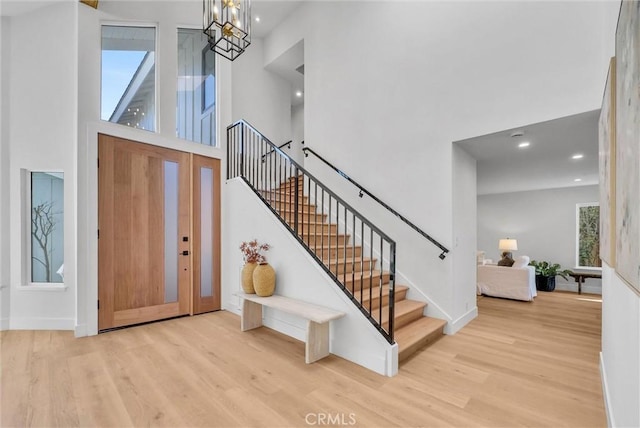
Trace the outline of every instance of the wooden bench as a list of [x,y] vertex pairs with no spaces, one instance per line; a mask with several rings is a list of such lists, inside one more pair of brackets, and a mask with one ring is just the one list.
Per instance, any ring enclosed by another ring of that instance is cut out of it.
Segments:
[[275,295],[268,297],[261,297],[254,294],[239,293],[238,296],[243,299],[241,321],[241,330],[246,331],[262,326],[262,307],[268,307],[292,314],[308,320],[305,344],[305,362],[309,364],[329,355],[330,334],[329,321],[344,317],[344,313],[320,306],[287,297]]

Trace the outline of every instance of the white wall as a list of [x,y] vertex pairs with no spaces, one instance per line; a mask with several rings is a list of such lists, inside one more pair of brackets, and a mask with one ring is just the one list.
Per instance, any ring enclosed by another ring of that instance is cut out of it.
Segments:
[[[477,193],[476,182],[476,161],[458,145],[453,144],[453,209],[454,223],[465,226],[454,231],[454,243],[451,255],[454,265],[463,266],[475,263],[476,257],[476,246],[477,238],[476,233],[469,233],[457,234],[459,230],[474,231],[477,220],[477,206],[476,199],[469,196]],[[453,270],[454,313],[461,314],[451,325],[447,326],[449,334],[453,333],[477,316],[476,281],[476,270],[463,269]]]
[[[500,259],[498,244],[499,239],[508,237],[518,239],[518,249],[513,256],[527,255],[533,260],[544,260],[559,264],[566,269],[576,268],[576,204],[599,201],[599,186],[581,186],[555,189],[484,195],[479,195],[477,199],[478,203],[477,227],[478,231],[478,249],[486,252],[485,257],[496,261]],[[588,279],[583,286],[583,291],[601,293],[600,279]],[[567,289],[577,291],[577,285],[572,278],[567,281],[557,276],[556,281],[558,289]]]
[[291,85],[281,77],[274,73],[265,69],[263,59],[263,40],[255,39],[244,53],[234,61],[232,68],[232,113],[233,121],[244,119],[274,143],[279,146],[291,139]]
[[[450,248],[456,236],[474,234],[472,226],[453,222],[452,141],[454,141],[599,108],[610,52],[605,52],[603,38],[610,35],[611,27],[602,19],[603,13],[618,6],[612,3],[562,2],[403,2],[402,7],[390,2],[340,2],[308,2],[298,9],[264,41],[266,64],[303,38],[305,46],[305,143],[331,161],[438,240]],[[418,239],[403,225],[368,206],[368,202],[357,198],[357,192],[343,184],[348,200],[398,241],[398,268],[406,280],[427,294],[451,320],[464,316],[464,307],[456,304],[457,299],[473,300],[471,287],[462,296],[456,295],[453,272],[468,271],[462,276],[470,278],[475,267],[463,258],[437,259],[438,251]],[[317,178],[334,183],[325,167],[307,157],[305,164]],[[327,21],[341,31],[325,31]],[[380,37],[381,24],[389,37]]]
[[[11,226],[8,238],[10,247],[10,274],[11,296],[10,329],[73,329],[76,286],[76,212],[75,197],[76,177],[77,59],[77,1],[57,3],[11,18],[9,49],[10,60],[9,79],[11,94],[8,104],[11,111],[9,135],[9,213]],[[30,230],[28,205],[23,200],[24,190],[21,181],[21,169],[65,172],[64,223],[65,287],[28,286],[25,273],[30,263],[25,252],[23,230]],[[46,39],[46,49],[42,48]]]
[[638,363],[640,359],[640,295],[634,291],[618,277],[614,270],[605,264],[603,268],[603,293],[601,370],[605,403],[610,427],[640,427],[640,367]]
[[[226,219],[224,226],[226,237],[223,241],[223,254],[227,255],[224,263],[222,299],[224,309],[240,314],[239,298],[232,294],[241,292],[240,273],[243,263],[239,247],[241,243],[255,238],[261,243],[268,243],[272,248],[264,254],[276,272],[276,293],[344,312],[346,316],[331,323],[331,352],[383,375],[392,376],[397,372],[397,345],[391,346],[362,315],[349,299],[326,274],[283,225],[257,197],[243,181],[236,179],[224,183],[223,215]],[[301,340],[305,340],[306,320],[277,311],[265,310],[263,317],[264,325]]]
[[304,165],[304,155],[302,151],[303,145],[301,144],[304,140],[304,103],[291,107],[291,118],[292,134],[291,138],[293,143],[289,153],[292,158],[301,165]]
[[[0,201],[6,201],[9,193],[9,148],[10,114],[9,106],[10,92],[10,57],[11,35],[10,26],[11,22],[8,17],[0,17]],[[9,242],[6,238],[10,229],[9,224],[9,204],[3,202],[0,206],[0,330],[9,329],[10,305],[10,293],[9,250]]]

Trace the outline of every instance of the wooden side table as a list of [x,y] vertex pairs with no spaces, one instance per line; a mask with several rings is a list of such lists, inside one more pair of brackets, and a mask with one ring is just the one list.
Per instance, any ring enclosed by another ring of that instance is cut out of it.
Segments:
[[581,294],[581,290],[585,279],[590,278],[598,278],[598,279],[602,278],[601,272],[588,271],[578,272],[573,271],[569,275],[574,278],[576,283],[578,283],[578,293]]

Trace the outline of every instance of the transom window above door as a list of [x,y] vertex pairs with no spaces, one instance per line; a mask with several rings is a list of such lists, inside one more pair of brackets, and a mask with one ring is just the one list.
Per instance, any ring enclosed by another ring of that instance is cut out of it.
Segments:
[[156,131],[156,92],[155,71],[156,27],[145,27],[102,25],[101,119],[107,121],[135,128],[151,131]]

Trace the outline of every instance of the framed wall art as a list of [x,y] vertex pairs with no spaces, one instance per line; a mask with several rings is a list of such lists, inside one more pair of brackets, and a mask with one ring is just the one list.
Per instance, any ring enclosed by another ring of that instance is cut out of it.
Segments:
[[599,119],[599,177],[600,199],[600,225],[599,229],[600,247],[600,258],[611,267],[615,267],[615,200],[616,148],[615,144],[616,122],[615,118],[616,74],[616,62],[614,56],[611,60],[603,98],[601,111]]
[[616,217],[615,221],[616,237],[615,265],[617,274],[636,291],[640,293],[640,30],[640,2],[624,0],[622,4],[616,34],[616,181]]

